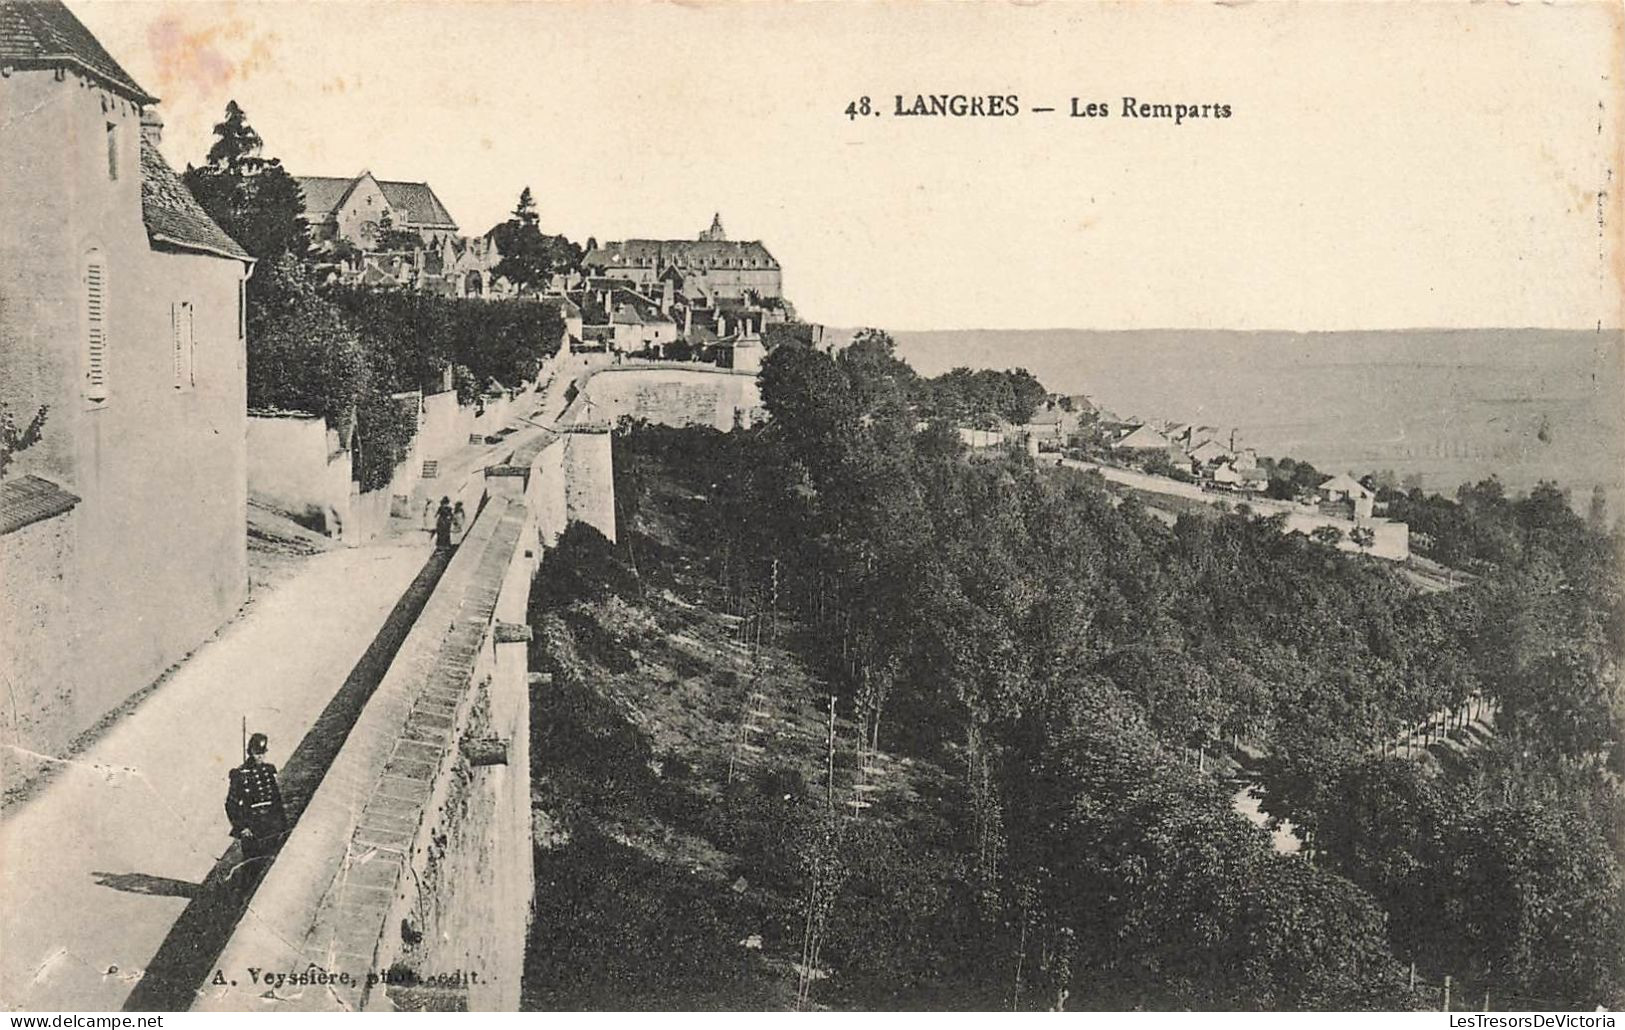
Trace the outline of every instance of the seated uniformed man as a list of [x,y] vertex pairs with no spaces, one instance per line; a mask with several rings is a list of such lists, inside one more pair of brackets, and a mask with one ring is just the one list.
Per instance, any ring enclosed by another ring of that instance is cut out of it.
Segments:
[[286,832],[286,813],[278,784],[276,767],[264,760],[268,747],[268,739],[264,733],[255,733],[249,738],[245,763],[230,771],[228,796],[225,805],[227,815],[232,827],[231,834],[241,842],[245,862],[252,862],[271,855]]

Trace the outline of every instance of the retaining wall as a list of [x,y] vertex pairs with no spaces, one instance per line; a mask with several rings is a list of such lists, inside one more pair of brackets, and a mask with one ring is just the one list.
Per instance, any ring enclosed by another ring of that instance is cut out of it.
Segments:
[[[422,613],[349,735],[216,965],[221,969],[323,970],[337,982],[269,991],[240,979],[235,986],[206,985],[194,1008],[212,1011],[318,1011],[417,1007],[510,1010],[517,1008],[530,894],[528,716],[525,637],[508,634],[501,621],[522,618],[541,547],[525,491],[529,477],[498,477]],[[505,760],[491,765],[470,754],[471,744],[505,741]],[[391,976],[413,975],[430,983],[389,985]]]
[[339,535],[343,524],[350,522],[351,482],[350,454],[337,446],[336,439],[321,416],[300,413],[256,412],[247,418],[247,480],[249,498],[289,513],[331,536]]
[[[615,538],[612,438],[607,426],[582,419],[594,377],[590,368],[567,406],[562,383],[552,383],[541,398],[543,409],[558,407],[559,432],[525,425],[512,435],[504,459],[475,473],[458,491],[476,516],[434,591],[223,950],[215,967],[238,972],[236,985],[205,984],[193,1008],[210,1011],[517,1010],[533,891],[529,769],[530,701],[527,612],[530,590],[545,550],[571,521],[586,521]],[[743,404],[755,394],[752,381],[712,383],[725,399],[693,404],[655,389],[615,395],[637,417],[684,419],[704,409],[714,422],[736,423],[717,416],[717,403]],[[325,982],[269,989],[240,975],[249,968],[315,974]],[[697,370],[698,374],[743,379],[734,373]]]

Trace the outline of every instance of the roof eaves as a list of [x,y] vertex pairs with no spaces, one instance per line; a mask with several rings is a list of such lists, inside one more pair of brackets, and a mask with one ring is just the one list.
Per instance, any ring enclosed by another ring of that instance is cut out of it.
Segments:
[[99,70],[74,53],[58,54],[48,54],[27,58],[6,58],[1,64],[8,68],[24,68],[28,67],[49,68],[68,66],[78,73],[106,88],[142,105],[156,105],[161,99],[130,83],[121,82],[117,78]]
[[251,255],[232,253],[223,249],[192,241],[178,239],[157,231],[149,231],[150,242],[158,243],[177,249],[204,253],[236,261],[241,261],[251,269],[259,260]]

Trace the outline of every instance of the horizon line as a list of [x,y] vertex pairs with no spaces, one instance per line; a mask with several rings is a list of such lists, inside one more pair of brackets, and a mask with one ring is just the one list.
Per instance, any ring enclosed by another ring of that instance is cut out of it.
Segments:
[[985,326],[958,328],[889,328],[876,325],[841,326],[830,323],[818,323],[829,329],[858,331],[867,328],[876,328],[888,333],[944,333],[1015,332],[1030,333],[1063,332],[1120,333],[1154,333],[1159,332],[1194,333],[1332,335],[1363,333],[1430,333],[1521,332],[1606,334],[1625,332],[1625,326],[1599,326],[1587,328],[1541,326],[1417,326],[1409,327],[1321,329],[1189,327],[1173,326],[1122,328],[1096,328],[1075,326],[1019,327],[1001,327]]

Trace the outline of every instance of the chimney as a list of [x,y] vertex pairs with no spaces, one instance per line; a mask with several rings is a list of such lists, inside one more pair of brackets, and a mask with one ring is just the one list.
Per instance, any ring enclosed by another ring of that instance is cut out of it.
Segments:
[[148,106],[142,110],[140,122],[143,139],[155,148],[161,143],[162,133],[164,122],[155,107]]

